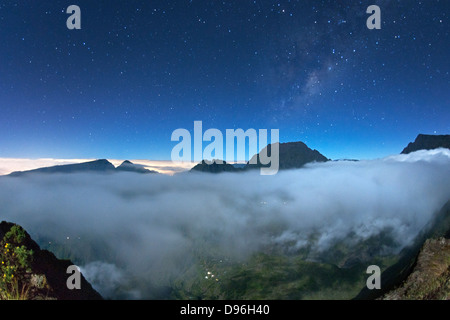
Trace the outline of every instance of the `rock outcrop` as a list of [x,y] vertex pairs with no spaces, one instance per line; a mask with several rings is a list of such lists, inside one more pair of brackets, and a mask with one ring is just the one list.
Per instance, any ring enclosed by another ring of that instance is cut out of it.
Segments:
[[[41,250],[37,243],[33,240],[27,232],[15,224],[4,221],[0,223],[0,240],[3,245],[2,260],[2,269],[5,273],[9,270],[14,269],[14,273],[10,280],[6,285],[0,286],[0,298],[4,298],[35,300],[103,300],[101,296],[87,281],[81,273],[80,279],[80,289],[69,289],[66,282],[72,273],[67,273],[68,269],[73,263],[69,260],[61,260],[56,258],[54,254],[46,250]],[[24,262],[19,259],[16,261],[7,257],[14,258],[19,246],[23,253],[24,250],[31,253],[29,264],[25,267],[21,264]],[[14,226],[16,230],[20,230],[22,235],[20,240],[10,240],[5,237]],[[8,276],[4,273],[3,277]],[[9,265],[7,269],[6,264]]]

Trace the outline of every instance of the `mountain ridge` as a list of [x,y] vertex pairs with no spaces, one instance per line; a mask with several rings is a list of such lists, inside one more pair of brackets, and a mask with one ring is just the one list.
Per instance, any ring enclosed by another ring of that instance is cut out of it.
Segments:
[[[283,170],[299,168],[303,167],[305,164],[313,162],[325,162],[330,160],[327,158],[318,151],[314,149],[310,149],[304,142],[298,141],[296,142],[276,143],[279,151],[279,169]],[[260,160],[260,154],[264,152],[269,157],[271,157],[272,144],[269,144],[260,151],[260,152],[252,156],[250,160],[246,162],[245,166],[241,167],[236,167],[224,161],[220,164],[215,161],[211,161],[203,160],[190,170],[191,172],[198,171],[211,173],[230,172],[241,172],[252,169],[257,169],[271,166],[262,164]]]
[[[47,250],[41,250],[39,246],[22,227],[14,223],[3,221],[0,224],[0,242],[9,249],[18,255],[20,254],[17,249],[30,251],[31,255],[27,270],[20,268],[18,260],[15,265],[6,266],[15,270],[15,278],[11,278],[11,282],[16,281],[18,286],[27,289],[22,291],[20,299],[33,300],[103,300],[102,297],[80,273],[80,289],[69,289],[67,286],[67,281],[70,275],[67,271],[68,267],[74,265],[72,261],[57,259],[53,253]],[[0,285],[0,298],[11,296],[15,300],[17,292],[7,292],[14,291],[13,287],[7,285],[6,288]],[[6,251],[2,256],[2,260],[7,260]],[[5,265],[3,262],[1,268],[5,272]],[[11,233],[14,229],[15,236],[11,238]]]
[[141,165],[135,164],[128,160],[124,160],[121,165],[114,169],[117,171],[132,172],[145,174],[156,173],[158,172],[146,169],[145,168],[145,167]]
[[123,161],[121,165],[116,168],[112,163],[105,159],[99,159],[97,160],[73,164],[59,165],[39,168],[31,170],[21,171],[16,171],[9,174],[9,176],[16,177],[32,174],[41,173],[47,174],[56,173],[62,173],[66,174],[71,173],[92,172],[103,173],[129,172],[133,172],[143,174],[157,173],[156,171],[152,171],[144,168],[144,166],[139,165],[135,164],[128,160]]
[[402,151],[401,154],[408,154],[415,151],[422,150],[430,150],[438,148],[445,148],[450,149],[450,135],[438,135],[418,134],[414,142],[410,142]]
[[[15,177],[25,175],[32,173],[64,173],[87,172],[96,172],[109,173],[118,172],[153,173],[158,173],[158,172],[146,169],[143,165],[135,164],[128,160],[123,161],[117,168],[110,162],[105,159],[99,159],[97,160],[73,164],[59,165],[39,168],[30,170],[10,172],[9,176]],[[309,163],[314,162],[324,162],[331,161],[317,150],[309,148],[304,142],[300,141],[293,141],[295,142],[277,143],[279,150],[279,169],[282,170],[300,168]],[[269,166],[261,164],[260,157],[260,153],[271,154],[272,144],[269,144],[258,153],[252,156],[252,158],[244,164],[240,165],[234,165],[222,160],[221,164],[214,161],[203,160],[188,171],[190,172],[206,172],[210,173],[233,172],[242,172],[247,170],[260,168]],[[406,154],[420,150],[429,150],[442,147],[450,149],[450,135],[438,135],[418,134],[414,142],[410,142],[402,151],[401,154]],[[349,161],[359,161],[356,159],[341,159]]]
[[253,156],[247,163],[247,168],[256,168],[267,167],[268,165],[261,164],[260,159],[260,155],[263,151],[267,155],[271,154],[272,145],[278,144],[279,152],[279,169],[283,170],[286,169],[302,168],[305,164],[313,162],[325,162],[330,160],[315,149],[310,148],[302,141],[294,142],[280,143],[270,144],[261,150],[261,152]]
[[410,246],[403,249],[399,254],[400,257],[397,263],[384,270],[381,275],[381,290],[370,290],[367,288],[363,288],[355,298],[357,300],[378,299],[384,296],[388,296],[403,284],[414,271],[421,252],[429,239],[450,238],[450,199],[439,211],[435,213],[432,219],[423,229]]
[[230,164],[225,161],[221,161],[221,163],[216,160],[209,161],[207,160],[202,160],[202,161],[193,167],[190,171],[191,172],[197,171],[200,172],[216,173],[227,172],[238,172],[243,170]]

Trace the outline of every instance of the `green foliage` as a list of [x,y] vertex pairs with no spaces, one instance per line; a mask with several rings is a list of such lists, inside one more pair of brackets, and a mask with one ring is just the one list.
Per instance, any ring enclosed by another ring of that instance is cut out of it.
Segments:
[[27,249],[23,244],[22,246],[14,248],[14,252],[16,259],[16,261],[20,269],[28,271],[32,258],[33,251],[31,250],[27,250]]
[[33,251],[27,249],[25,245],[22,244],[26,238],[26,232],[19,226],[15,225],[5,235],[3,239],[0,243],[0,299],[25,299],[27,291],[24,279],[26,274],[30,269],[33,255]]
[[9,241],[15,244],[20,244],[25,240],[26,236],[25,230],[21,227],[18,225],[13,225],[15,226],[11,227],[10,231],[6,233],[4,239],[5,241]]

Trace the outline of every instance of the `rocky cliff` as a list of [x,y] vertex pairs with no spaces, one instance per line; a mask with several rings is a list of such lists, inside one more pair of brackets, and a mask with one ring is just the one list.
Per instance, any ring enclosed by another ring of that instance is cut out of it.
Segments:
[[430,150],[438,148],[446,148],[450,149],[450,135],[430,135],[420,134],[416,137],[415,142],[409,143],[407,147],[403,149],[402,154],[407,154],[415,151],[422,150]]
[[80,289],[74,289],[70,290],[67,286],[67,280],[73,273],[67,273],[68,267],[74,264],[69,260],[60,260],[56,258],[54,254],[46,250],[41,250],[37,244],[24,229],[15,224],[4,221],[0,223],[0,264],[1,275],[0,286],[0,299],[41,300],[102,300],[101,295],[96,291],[92,287],[81,274]]

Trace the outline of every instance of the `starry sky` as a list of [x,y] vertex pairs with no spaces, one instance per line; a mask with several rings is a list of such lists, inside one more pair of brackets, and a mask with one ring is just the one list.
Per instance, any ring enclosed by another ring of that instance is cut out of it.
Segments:
[[[44,158],[100,158],[168,160],[175,143],[170,140],[174,129],[183,128],[193,131],[194,120],[202,120],[204,129],[279,129],[281,142],[302,141],[330,158],[376,158],[398,153],[419,133],[450,134],[450,47],[449,28],[450,2],[446,0],[415,0],[323,1],[317,0],[253,1],[183,0],[145,1],[139,0],[7,1],[0,2],[0,157]],[[81,8],[81,30],[68,30],[66,8],[73,3]],[[381,7],[381,30],[368,30],[366,8],[373,4]]]

